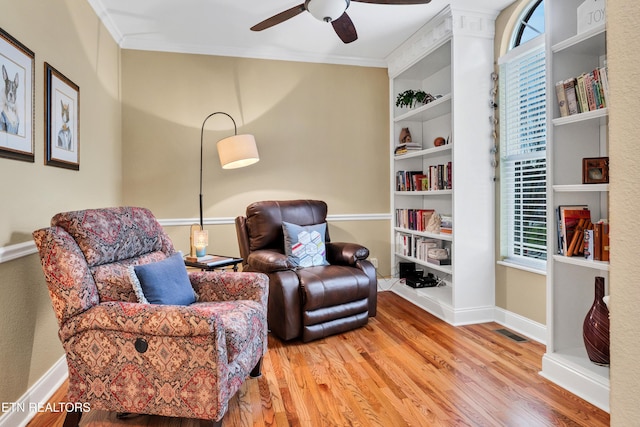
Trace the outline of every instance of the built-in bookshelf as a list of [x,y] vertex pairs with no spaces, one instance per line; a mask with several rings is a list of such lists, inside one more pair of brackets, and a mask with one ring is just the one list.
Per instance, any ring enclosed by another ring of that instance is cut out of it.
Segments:
[[603,276],[608,290],[609,263],[605,261],[587,260],[583,255],[569,256],[559,254],[556,225],[558,205],[584,205],[588,207],[592,222],[608,218],[608,183],[583,184],[582,159],[608,156],[607,130],[608,124],[608,103],[596,109],[579,109],[573,114],[562,116],[555,84],[599,70],[606,72],[606,29],[603,23],[578,33],[577,9],[585,0],[546,0],[547,84],[547,129],[548,201],[547,222],[548,226],[547,293],[547,350],[543,358],[542,375],[604,410],[609,411],[609,368],[594,364],[588,358],[582,337],[582,323],[594,299],[595,276]]
[[[388,58],[390,85],[390,182],[392,211],[395,216],[391,231],[392,247],[392,267],[396,276],[401,262],[415,263],[417,269],[434,274],[443,281],[444,286],[416,289],[402,283],[393,286],[391,290],[451,324],[475,323],[493,320],[495,270],[494,239],[494,185],[489,153],[491,129],[488,118],[491,114],[489,99],[493,66],[493,31],[496,12],[467,11],[448,6],[391,54]],[[409,109],[396,106],[396,96],[408,90],[421,90],[433,96],[433,101]],[[412,146],[396,154],[406,127],[410,132]],[[430,258],[430,249],[447,250],[449,259]],[[438,228],[434,229],[427,223],[433,214],[442,219]]]

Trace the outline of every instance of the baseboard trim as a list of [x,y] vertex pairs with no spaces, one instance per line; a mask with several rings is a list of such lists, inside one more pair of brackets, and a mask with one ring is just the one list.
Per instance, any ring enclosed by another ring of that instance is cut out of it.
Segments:
[[68,377],[68,370],[65,356],[62,356],[33,386],[28,389],[26,393],[15,402],[9,403],[14,408],[0,416],[0,427],[25,427],[29,422],[38,412],[37,407],[46,404],[51,397],[60,387]]
[[[438,309],[431,311],[429,307],[420,300],[416,302],[413,297],[408,299],[421,308],[450,323],[455,319],[455,326],[472,323],[478,323],[482,321],[493,321],[513,331],[525,336],[530,339],[546,345],[547,337],[547,330],[546,326],[527,318],[499,307],[493,307],[475,308],[467,313],[467,311],[459,311],[455,312],[455,317],[449,317],[445,316]],[[393,291],[401,296],[405,297],[407,292],[411,292],[411,290],[396,287],[402,287],[403,285],[398,278],[378,278],[378,291]]]
[[540,343],[546,345],[547,337],[547,327],[544,325],[522,316],[499,307],[494,307],[494,318],[496,322],[516,332]]

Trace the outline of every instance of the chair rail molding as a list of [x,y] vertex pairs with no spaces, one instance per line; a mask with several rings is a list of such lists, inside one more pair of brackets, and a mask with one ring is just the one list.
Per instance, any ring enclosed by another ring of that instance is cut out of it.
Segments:
[[[368,221],[389,220],[393,219],[391,213],[367,213],[363,214],[341,214],[327,215],[327,220],[330,222],[347,221]],[[196,223],[199,223],[199,218],[168,218],[164,219],[158,219],[158,222],[163,226],[189,226]],[[214,217],[212,218],[204,218],[202,222],[206,225],[224,225],[235,224],[235,217]]]
[[[18,243],[0,247],[0,264],[6,262],[37,253],[37,249],[33,241]],[[367,213],[363,214],[342,214],[328,215],[327,220],[331,222],[348,221],[374,221],[391,220],[393,216],[389,213]],[[198,218],[167,218],[157,220],[163,227],[172,226],[189,226],[200,221]],[[233,225],[235,222],[235,217],[215,217],[213,218],[204,218],[204,224],[209,225]]]
[[0,263],[2,263],[16,259],[33,254],[37,253],[37,249],[33,241],[28,241],[21,243],[0,247]]

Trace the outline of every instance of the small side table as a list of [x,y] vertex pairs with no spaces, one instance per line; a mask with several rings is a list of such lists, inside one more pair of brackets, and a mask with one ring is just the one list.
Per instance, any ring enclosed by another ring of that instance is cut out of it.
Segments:
[[236,272],[238,271],[238,264],[242,262],[244,258],[237,258],[228,256],[216,255],[212,255],[219,258],[211,260],[210,261],[198,262],[188,261],[185,257],[184,262],[186,266],[191,267],[198,268],[204,271],[212,271],[218,269],[223,269],[227,267],[232,266],[233,271]]

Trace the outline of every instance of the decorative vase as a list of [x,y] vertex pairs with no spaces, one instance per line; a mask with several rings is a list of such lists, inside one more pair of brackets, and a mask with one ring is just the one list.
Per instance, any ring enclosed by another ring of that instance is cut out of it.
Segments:
[[595,278],[595,296],[594,301],[583,322],[583,336],[584,342],[589,359],[594,363],[599,365],[606,366],[610,365],[610,348],[609,325],[609,311],[603,300],[605,289],[604,282],[604,278],[599,276]]

